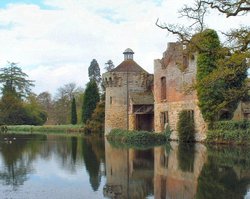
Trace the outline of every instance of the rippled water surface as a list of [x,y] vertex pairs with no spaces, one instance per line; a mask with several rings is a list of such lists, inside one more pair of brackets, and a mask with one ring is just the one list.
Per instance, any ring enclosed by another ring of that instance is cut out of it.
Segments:
[[41,199],[48,198],[57,199],[71,198],[69,199],[80,198],[123,198],[140,199],[144,198],[171,199],[190,199],[194,198],[201,199],[236,199],[241,198],[246,199],[250,199],[250,149],[245,147],[219,146],[205,146],[201,144],[191,145],[179,145],[173,142],[164,146],[141,150],[112,147],[108,142],[98,138],[86,138],[73,136],[51,135],[31,135],[27,134],[21,135],[7,134],[9,135],[0,135],[0,199]]

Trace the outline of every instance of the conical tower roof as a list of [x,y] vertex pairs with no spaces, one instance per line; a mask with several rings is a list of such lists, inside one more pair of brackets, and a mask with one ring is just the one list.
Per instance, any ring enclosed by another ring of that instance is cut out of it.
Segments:
[[131,56],[135,53],[129,48],[128,48],[124,51],[123,55],[124,53],[124,61],[121,63],[115,68],[110,72],[142,72],[147,73],[146,71],[133,60],[133,56]]

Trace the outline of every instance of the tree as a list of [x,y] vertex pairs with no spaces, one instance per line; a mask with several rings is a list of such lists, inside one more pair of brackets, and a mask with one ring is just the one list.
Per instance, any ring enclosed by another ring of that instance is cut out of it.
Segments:
[[183,17],[187,18],[189,24],[184,25],[174,24],[166,24],[160,25],[157,19],[156,25],[161,28],[166,30],[171,33],[178,36],[180,42],[187,46],[187,53],[198,53],[197,58],[197,81],[193,88],[196,88],[199,101],[199,106],[205,120],[211,124],[212,124],[214,120],[220,119],[223,111],[227,111],[227,119],[230,119],[239,101],[247,98],[248,90],[246,82],[248,65],[247,60],[250,56],[250,28],[246,26],[241,26],[240,28],[231,30],[227,33],[223,33],[227,41],[223,46],[220,42],[216,31],[207,29],[204,21],[208,8],[217,9],[220,13],[224,13],[228,16],[235,16],[241,13],[247,14],[249,10],[249,1],[241,0],[232,0],[219,1],[221,0],[209,1],[195,0],[194,6],[184,6],[179,13]]
[[76,103],[74,95],[73,97],[71,107],[71,124],[77,124],[77,118]]
[[88,73],[90,81],[94,80],[97,84],[99,84],[101,80],[100,70],[98,62],[97,63],[96,59],[93,59],[90,64],[89,68],[88,69]]
[[0,103],[0,123],[3,124],[22,124],[24,123],[24,119],[25,111],[20,96],[16,93],[15,89],[7,85],[4,85],[2,92],[3,94]]
[[100,99],[99,92],[97,84],[94,80],[91,80],[87,85],[84,95],[83,99],[82,114],[82,119],[83,123],[85,123],[90,119],[93,112],[96,107],[96,106]]
[[210,8],[215,9],[221,13],[226,14],[227,17],[236,16],[241,13],[246,14],[249,10],[250,12],[250,1],[248,0],[210,0],[200,0],[198,5],[198,9],[203,5],[205,4],[210,6]]
[[92,115],[91,119],[87,121],[86,125],[84,127],[84,133],[87,134],[95,134],[100,135],[100,136],[104,134],[104,130],[105,116],[105,101],[100,101],[97,105]]
[[28,75],[22,71],[20,67],[19,68],[17,63],[9,62],[8,63],[8,67],[1,68],[0,71],[0,83],[1,83],[6,86],[15,91],[21,97],[25,97],[30,94],[31,90],[31,87],[34,86],[33,81],[27,79]]
[[38,102],[41,108],[45,113],[46,111],[47,117],[46,124],[55,124],[54,111],[54,104],[52,99],[52,95],[48,92],[46,91],[41,93],[35,98],[37,98],[37,102]]
[[24,109],[25,111],[24,124],[35,125],[43,125],[47,120],[47,113],[45,112],[37,99],[37,96],[33,93],[31,93],[23,103]]
[[104,69],[108,72],[109,72],[116,67],[114,65],[112,61],[113,60],[108,60],[107,63],[104,64],[106,65]]
[[[43,124],[46,120],[46,112],[42,111],[36,100],[36,98],[31,92],[31,86],[34,86],[33,81],[27,79],[28,75],[22,72],[21,68],[15,63],[9,63],[9,67],[1,68],[0,71],[1,71],[0,76],[0,82],[3,86],[2,89],[2,95],[0,103],[0,119],[1,123],[8,124],[26,124],[39,125]],[[26,101],[23,101],[25,97]]]
[[57,92],[54,101],[54,114],[53,116],[57,124],[67,124],[71,123],[71,105],[73,97],[77,92],[78,94],[78,88],[76,88],[76,84],[74,83],[69,83],[57,89]]

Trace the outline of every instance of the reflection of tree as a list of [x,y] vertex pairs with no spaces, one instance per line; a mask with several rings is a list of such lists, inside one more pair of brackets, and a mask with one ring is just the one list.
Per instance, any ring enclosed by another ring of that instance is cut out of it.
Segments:
[[184,172],[193,172],[194,168],[195,149],[195,145],[193,144],[180,143],[178,147],[178,156],[179,168]]
[[94,146],[93,146],[89,140],[85,139],[83,139],[82,142],[83,156],[85,164],[86,169],[89,175],[90,184],[91,184],[93,190],[96,191],[97,191],[100,185],[101,178],[100,167],[100,160],[95,153],[93,149],[94,147],[98,147],[98,145]]
[[[197,199],[206,199],[221,198],[219,199],[235,198],[233,199],[243,198],[247,191],[247,187],[250,182],[250,177],[248,173],[249,169],[249,164],[247,169],[245,163],[249,161],[249,155],[247,159],[247,150],[243,150],[235,148],[234,149],[224,148],[214,150],[210,148],[208,152],[208,160],[207,164],[203,168],[201,174],[198,181]],[[246,175],[243,174],[245,171]],[[236,172],[238,170],[241,172]]]
[[18,186],[23,185],[23,184],[28,178],[27,179],[27,174],[28,174],[32,171],[31,162],[26,159],[22,158],[15,162],[14,162],[8,165],[3,169],[5,170],[0,171],[0,179],[3,180],[4,184],[8,185],[12,185],[15,190]]
[[74,165],[76,163],[77,149],[77,137],[71,137],[71,142],[72,154],[72,158]]
[[[0,170],[0,179],[2,180],[4,184],[8,185],[12,185],[14,189],[21,185],[28,179],[27,176],[31,171],[32,173],[32,168],[31,164],[37,155],[39,151],[40,146],[39,142],[35,142],[39,139],[43,139],[44,138],[40,136],[26,135],[15,135],[15,139],[14,141],[12,136],[8,136],[8,140],[12,142],[12,144],[4,143],[1,144],[1,153],[3,160],[3,162],[4,166],[2,170]],[[29,139],[32,137],[32,140]],[[0,138],[3,139],[3,137]]]
[[71,172],[72,173],[74,173],[76,170],[75,164],[77,155],[77,142],[78,138],[76,137],[60,136],[52,135],[54,136],[49,136],[49,139],[54,140],[53,147],[52,145],[51,151],[56,154],[56,156],[61,165],[62,168],[67,170]]

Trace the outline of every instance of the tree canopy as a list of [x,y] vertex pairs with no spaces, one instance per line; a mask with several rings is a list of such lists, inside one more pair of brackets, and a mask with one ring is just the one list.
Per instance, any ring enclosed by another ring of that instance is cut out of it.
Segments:
[[35,81],[29,80],[28,79],[28,75],[22,71],[22,70],[18,65],[17,63],[9,62],[8,61],[8,66],[0,69],[0,82],[3,86],[4,87],[8,87],[8,89],[15,90],[15,91],[20,97],[24,97],[28,96],[31,92],[31,87],[34,86],[33,82]]
[[[247,71],[249,65],[250,49],[250,27],[246,25],[242,25],[235,29],[231,29],[228,33],[222,33],[227,41],[222,45],[216,31],[207,28],[204,22],[206,15],[210,8],[215,9],[221,13],[226,14],[227,17],[234,16],[241,14],[248,14],[250,4],[248,0],[227,0],[223,1],[217,0],[195,0],[192,6],[185,5],[179,12],[180,16],[188,19],[189,24],[182,25],[176,24],[159,24],[159,20],[157,20],[156,25],[161,28],[166,30],[171,33],[178,36],[179,41],[187,47],[187,52],[191,54],[197,53],[197,69],[196,84],[192,87],[197,89],[197,93],[199,101],[199,106],[205,120],[210,123],[218,119],[229,119],[240,100],[244,100],[248,98]],[[226,118],[223,118],[223,112],[227,113]]]
[[96,59],[93,59],[90,64],[89,68],[88,69],[88,73],[90,81],[94,80],[97,84],[99,84],[101,80],[101,77],[99,65]]
[[105,64],[106,65],[104,69],[108,72],[115,68],[115,67],[112,60],[108,60]]
[[76,102],[74,95],[72,100],[71,107],[71,124],[77,124],[77,117]]
[[82,119],[83,123],[85,123],[90,119],[93,112],[96,107],[96,106],[100,99],[99,92],[97,84],[94,80],[91,80],[87,85],[84,95],[83,99],[82,114]]

